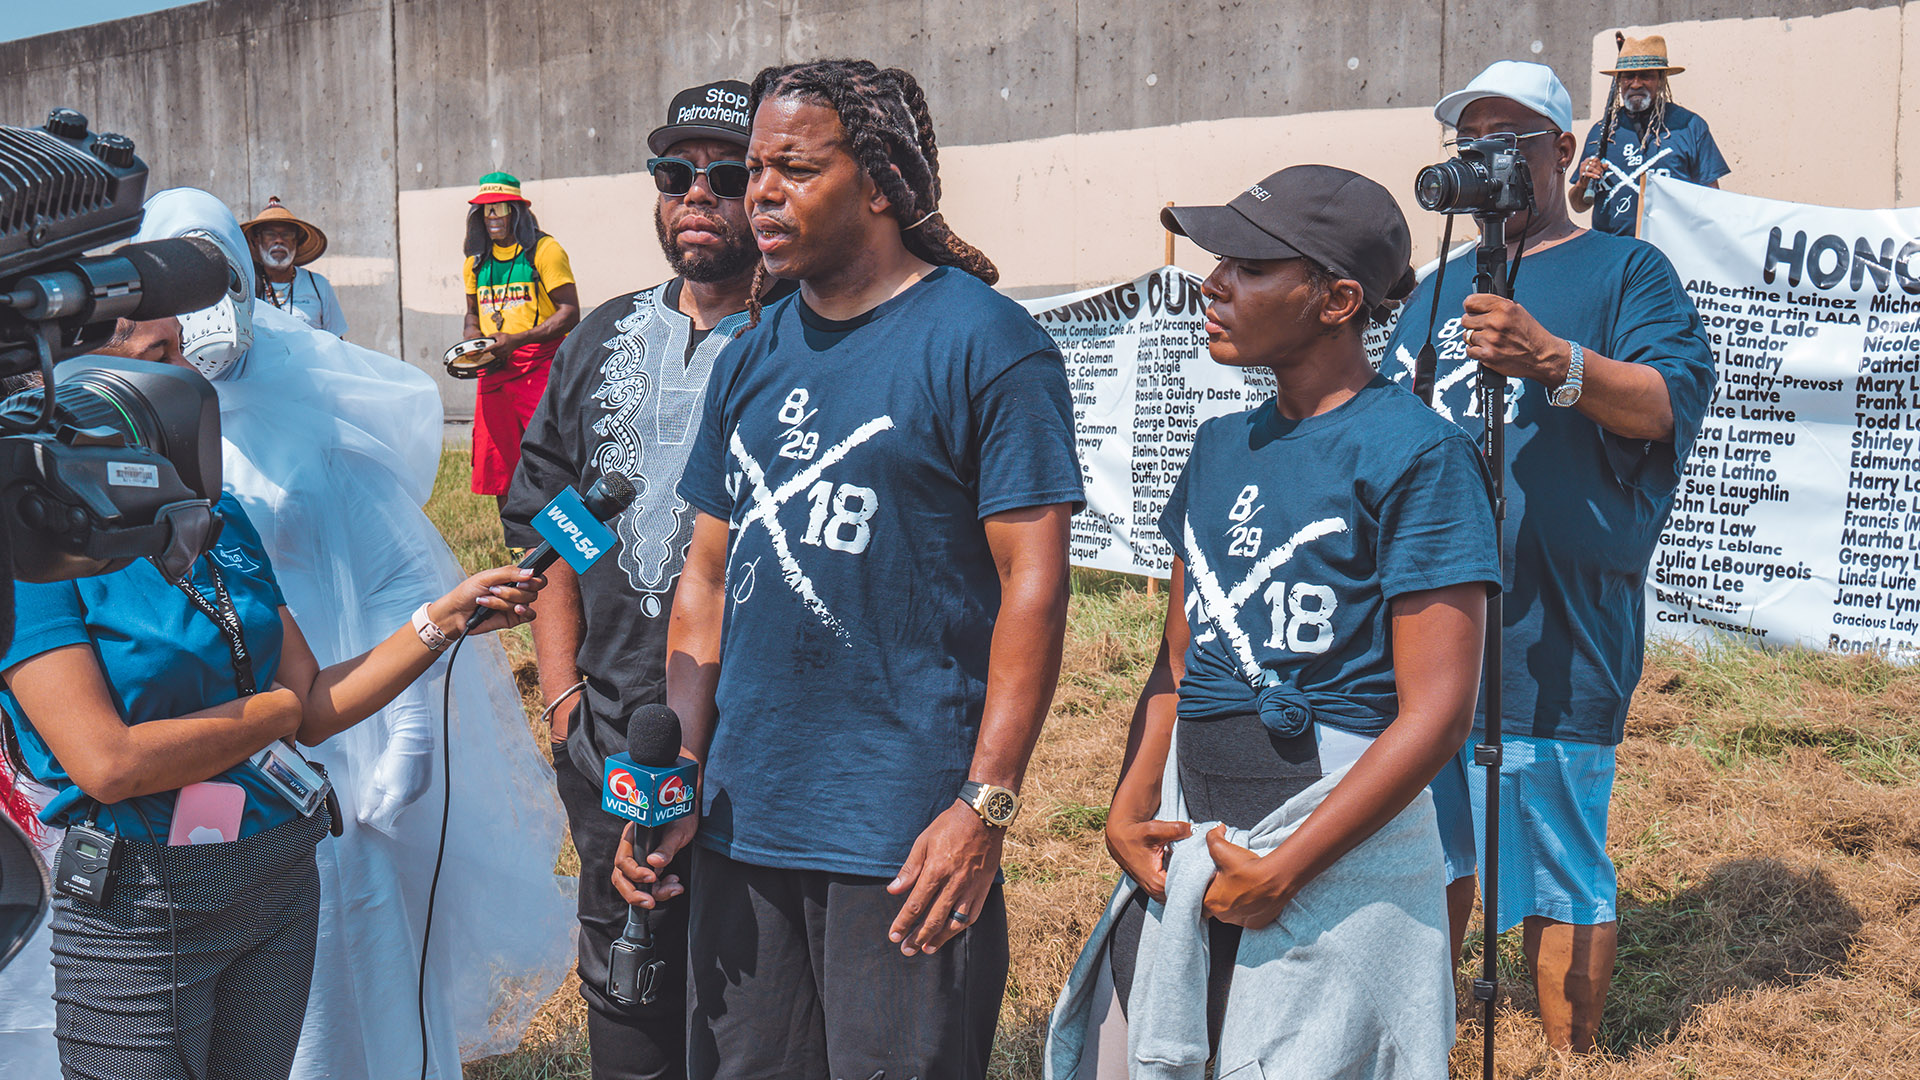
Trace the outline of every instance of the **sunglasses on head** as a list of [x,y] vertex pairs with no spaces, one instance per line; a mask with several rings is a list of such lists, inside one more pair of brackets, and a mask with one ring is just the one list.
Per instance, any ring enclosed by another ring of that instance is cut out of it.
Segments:
[[705,174],[710,192],[717,198],[732,199],[743,198],[747,190],[749,174],[744,162],[728,160],[717,161],[705,167],[700,167],[685,159],[670,157],[649,158],[647,167],[661,193],[670,196],[684,196],[690,191],[696,177]]

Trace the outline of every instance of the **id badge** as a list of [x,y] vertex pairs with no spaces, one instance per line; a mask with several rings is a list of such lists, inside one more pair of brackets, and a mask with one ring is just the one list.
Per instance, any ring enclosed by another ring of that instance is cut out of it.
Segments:
[[276,740],[249,759],[249,764],[256,773],[280,793],[306,817],[311,817],[323,803],[330,788],[327,779],[294,749],[283,741]]

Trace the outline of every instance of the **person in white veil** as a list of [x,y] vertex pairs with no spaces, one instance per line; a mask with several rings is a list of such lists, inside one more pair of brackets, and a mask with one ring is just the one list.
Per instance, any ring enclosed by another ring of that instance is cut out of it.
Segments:
[[[151,198],[138,240],[201,235],[225,251],[234,275],[228,301],[179,319],[179,355],[213,381],[220,399],[224,482],[258,527],[286,598],[322,666],[363,652],[408,618],[423,597],[438,596],[466,576],[421,508],[432,489],[442,438],[442,407],[432,379],[399,360],[344,342],[253,299],[252,261],[235,216],[206,191],[176,187]],[[558,987],[571,961],[572,884],[553,874],[565,820],[530,734],[501,645],[477,638],[461,650],[448,721],[454,779],[425,986],[431,1077],[457,1078],[461,1060],[511,1050],[540,1004]],[[311,751],[333,777],[346,819],[344,834],[318,848],[322,899],[313,984],[293,1072],[296,1079],[411,1075],[422,1050],[415,1002],[420,950],[446,795],[437,735],[447,668],[444,660],[376,717]],[[0,976],[0,1003],[36,959],[25,953]],[[51,994],[51,970],[36,968]]]

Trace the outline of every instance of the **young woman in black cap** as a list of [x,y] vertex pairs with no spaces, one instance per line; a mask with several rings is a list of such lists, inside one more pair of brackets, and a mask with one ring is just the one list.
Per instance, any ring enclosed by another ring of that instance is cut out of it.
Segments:
[[1444,1076],[1453,1030],[1442,846],[1428,787],[1466,739],[1477,695],[1485,596],[1498,582],[1492,518],[1479,462],[1469,438],[1370,367],[1361,334],[1370,316],[1411,289],[1408,228],[1389,194],[1372,180],[1328,166],[1296,166],[1262,180],[1225,206],[1168,209],[1163,222],[1221,258],[1204,285],[1209,353],[1217,364],[1271,369],[1278,393],[1253,409],[1204,422],[1159,523],[1175,554],[1162,647],[1136,710],[1106,830],[1110,852],[1127,873],[1068,988],[1051,1041],[1056,1066],[1080,1053],[1099,964],[1108,964],[1127,1018],[1132,1069],[1196,1067],[1217,1053],[1214,1074],[1311,1076]]

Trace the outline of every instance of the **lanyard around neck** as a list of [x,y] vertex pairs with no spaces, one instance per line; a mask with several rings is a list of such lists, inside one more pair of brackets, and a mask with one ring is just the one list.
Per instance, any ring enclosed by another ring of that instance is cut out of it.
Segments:
[[195,608],[216,624],[225,639],[230,651],[236,688],[242,698],[257,693],[250,654],[244,639],[243,627],[217,564],[209,558],[206,564],[214,587],[217,603],[210,601],[184,577],[174,583],[186,596]]

